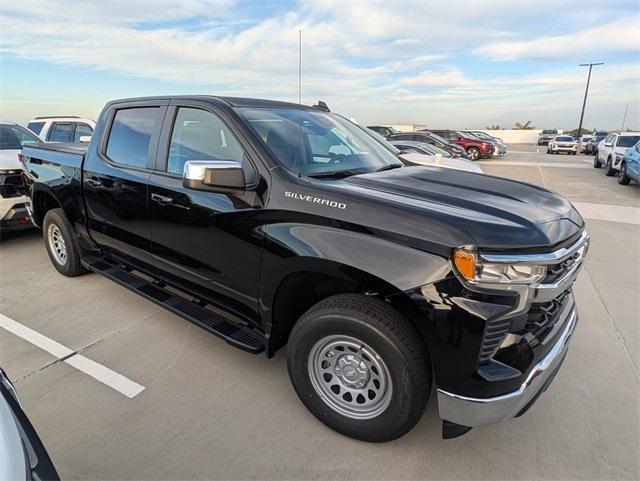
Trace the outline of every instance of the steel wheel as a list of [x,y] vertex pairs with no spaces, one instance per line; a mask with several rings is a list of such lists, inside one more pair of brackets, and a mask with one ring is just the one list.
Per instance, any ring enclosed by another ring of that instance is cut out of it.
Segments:
[[308,371],[311,382],[317,394],[327,405],[340,414],[353,419],[372,419],[383,413],[391,401],[392,387],[391,377],[384,361],[371,347],[353,337],[341,335],[331,335],[318,340],[311,349],[308,359]]
[[62,266],[66,264],[67,260],[67,249],[65,241],[60,230],[57,225],[53,223],[49,225],[47,232],[47,239],[49,244],[50,250],[54,257],[57,263]]

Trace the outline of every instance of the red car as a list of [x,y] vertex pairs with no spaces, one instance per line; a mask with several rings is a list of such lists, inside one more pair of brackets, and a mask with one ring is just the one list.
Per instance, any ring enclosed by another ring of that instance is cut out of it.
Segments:
[[481,158],[491,158],[495,149],[495,145],[491,142],[485,141],[459,131],[451,130],[437,130],[427,129],[431,132],[444,138],[450,142],[459,145],[465,149],[467,153],[467,157],[471,160],[477,160]]

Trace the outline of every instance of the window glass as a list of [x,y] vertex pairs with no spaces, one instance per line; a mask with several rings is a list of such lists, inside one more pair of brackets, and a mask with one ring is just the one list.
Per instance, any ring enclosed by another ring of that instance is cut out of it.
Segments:
[[48,136],[48,140],[54,142],[73,142],[73,123],[54,123],[53,127],[50,134]]
[[210,112],[198,109],[182,107],[178,110],[171,138],[167,168],[168,172],[179,174],[183,173],[184,163],[189,160],[231,160],[243,163],[244,153],[242,148],[234,136],[218,116]]
[[617,140],[616,146],[626,148],[630,147],[634,145],[640,140],[640,136],[630,136],[627,135],[623,136],[619,136]]
[[26,127],[37,135],[39,135],[45,123],[46,122],[30,122]]
[[74,136],[74,142],[76,143],[80,142],[80,137],[85,136],[90,136],[93,134],[93,130],[89,125],[81,123],[77,123],[76,126]]
[[0,150],[17,150],[22,149],[23,146],[28,144],[41,143],[41,140],[31,132],[21,126],[4,124],[5,125],[0,125]]
[[142,107],[118,110],[114,118],[108,140],[106,151],[107,157],[115,162],[136,167],[145,167],[149,151],[150,141],[160,116],[160,107]]
[[398,160],[392,151],[362,129],[339,115],[314,110],[279,108],[258,108],[254,109],[237,109],[239,113],[260,138],[271,152],[276,161],[296,173],[314,176],[331,175],[337,172],[352,173],[372,172],[389,165],[398,165]]

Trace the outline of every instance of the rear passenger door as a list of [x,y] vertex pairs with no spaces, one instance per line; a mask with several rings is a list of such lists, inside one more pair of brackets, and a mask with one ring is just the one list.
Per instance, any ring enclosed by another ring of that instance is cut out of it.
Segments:
[[144,101],[112,105],[104,114],[103,127],[105,132],[97,132],[101,137],[100,142],[92,142],[85,161],[83,183],[87,212],[89,232],[94,241],[108,253],[118,255],[130,262],[144,263],[143,267],[152,267],[150,234],[148,218],[148,184],[151,168],[154,163],[167,101]]
[[[155,171],[150,175],[149,190],[149,213],[153,256],[157,267],[168,278],[250,322],[257,320],[262,237],[258,228],[264,224],[263,197],[267,193],[251,186],[258,180],[256,162],[251,160],[251,147],[233,127],[225,114],[208,103],[192,101],[177,102],[167,110]],[[225,193],[193,190],[183,186],[183,170],[185,162],[191,160],[216,160],[235,161],[242,164],[249,187],[245,192]]]

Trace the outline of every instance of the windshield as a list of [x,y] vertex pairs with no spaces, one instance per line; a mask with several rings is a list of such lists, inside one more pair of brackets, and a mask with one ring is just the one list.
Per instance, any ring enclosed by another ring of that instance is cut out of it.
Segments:
[[617,142],[616,147],[631,147],[637,143],[640,139],[640,135],[634,135],[632,136],[621,136],[619,137]]
[[556,142],[573,142],[575,139],[573,137],[567,136],[560,136],[555,138]]
[[292,171],[301,175],[331,174],[336,172],[361,173],[374,172],[384,167],[400,164],[398,158],[363,129],[338,115],[330,113],[310,110],[279,108],[245,108],[237,110],[240,115],[256,133],[280,164]]
[[0,150],[20,150],[25,144],[42,143],[41,139],[23,127],[16,125],[4,124],[0,126]]
[[557,130],[553,129],[542,130],[542,134],[557,134]]

